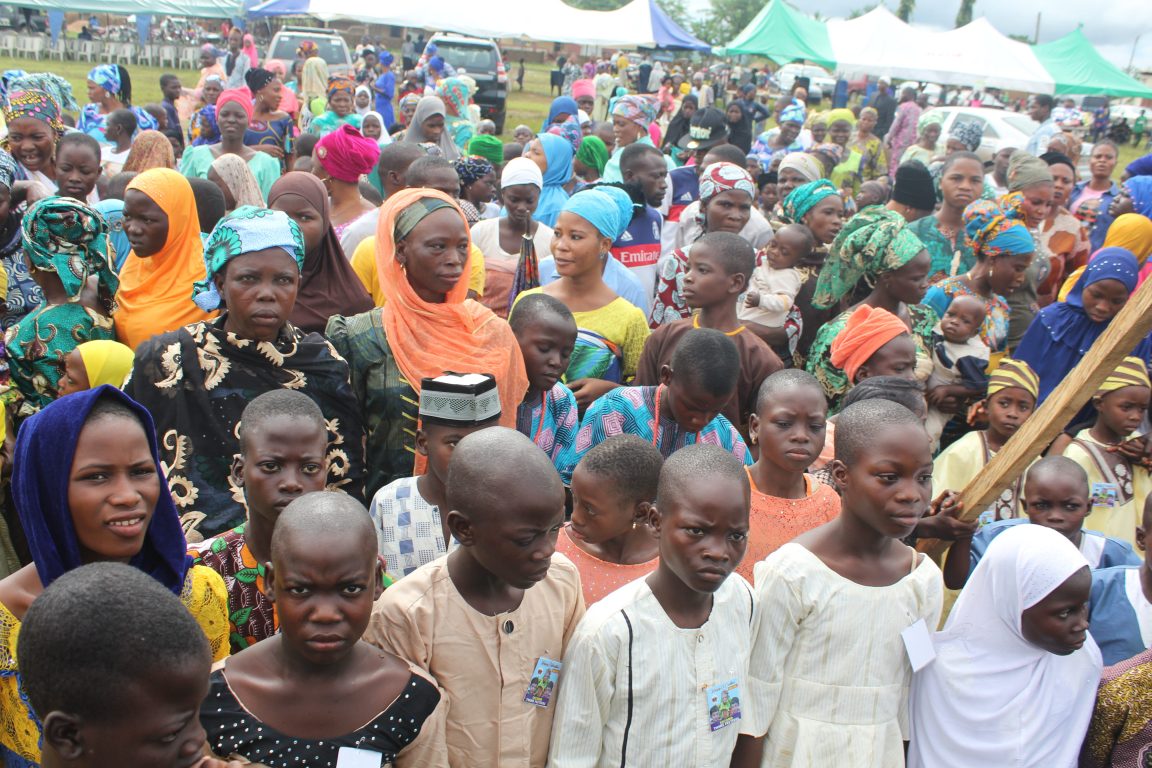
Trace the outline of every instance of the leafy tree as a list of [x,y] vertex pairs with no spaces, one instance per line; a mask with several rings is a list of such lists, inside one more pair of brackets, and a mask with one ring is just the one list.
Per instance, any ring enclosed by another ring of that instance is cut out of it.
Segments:
[[961,0],[960,6],[955,21],[955,27],[958,28],[966,25],[972,21],[975,0]]
[[693,30],[698,37],[715,45],[726,45],[744,29],[760,11],[764,4],[763,0],[710,0],[710,12]]
[[847,18],[849,20],[858,18],[874,10],[879,7],[880,3],[872,3],[874,4],[855,9],[848,14]]
[[906,22],[910,22],[912,14],[915,8],[915,0],[900,0],[899,6],[896,15],[902,20]]

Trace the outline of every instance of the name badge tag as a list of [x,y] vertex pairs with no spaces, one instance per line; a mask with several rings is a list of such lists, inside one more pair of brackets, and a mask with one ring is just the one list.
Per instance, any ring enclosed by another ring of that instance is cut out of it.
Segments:
[[708,718],[710,730],[714,732],[731,725],[741,718],[741,704],[739,683],[735,677],[725,682],[708,687],[706,691],[706,699],[708,710]]
[[351,747],[340,747],[337,756],[336,768],[382,768],[382,753]]
[[1091,505],[1094,507],[1114,508],[1118,506],[1118,501],[1119,491],[1116,485],[1111,483],[1098,482],[1091,485]]
[[923,618],[901,631],[901,637],[905,646],[909,661],[914,672],[919,671],[936,659],[936,653],[925,620]]
[[540,657],[537,661],[527,689],[524,696],[524,701],[538,707],[544,708],[548,707],[558,684],[558,677],[563,663],[546,657]]

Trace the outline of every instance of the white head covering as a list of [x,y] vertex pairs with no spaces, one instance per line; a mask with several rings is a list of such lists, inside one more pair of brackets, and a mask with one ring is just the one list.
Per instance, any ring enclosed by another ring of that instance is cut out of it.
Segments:
[[381,148],[392,143],[392,139],[389,133],[385,122],[381,114],[375,110],[370,110],[363,115],[364,120],[371,116],[375,117],[379,123],[382,130],[381,135],[377,140],[378,144]]
[[1088,562],[1064,535],[1039,525],[1027,524],[1010,528],[992,541],[956,603],[944,631],[934,635],[937,658],[914,677],[911,699],[912,738],[908,757],[908,768],[989,768],[993,766],[1075,766],[1094,706],[1097,685],[1102,669],[1101,653],[1089,634],[1083,647],[1066,657],[1050,653],[1026,641],[1021,630],[1021,613],[1041,601]]
[[356,87],[355,91],[355,95],[359,95],[361,93],[365,93],[369,98],[369,102],[367,106],[363,107],[355,106],[355,99],[354,102],[355,113],[362,116],[373,110],[373,95],[371,89],[366,85],[363,84]]
[[582,110],[578,110],[578,123],[582,126],[590,122],[591,122],[591,118],[586,112]]
[[539,166],[531,159],[524,157],[517,157],[509,161],[503,168],[501,178],[501,187],[505,188],[515,185],[530,184],[543,189],[543,177]]

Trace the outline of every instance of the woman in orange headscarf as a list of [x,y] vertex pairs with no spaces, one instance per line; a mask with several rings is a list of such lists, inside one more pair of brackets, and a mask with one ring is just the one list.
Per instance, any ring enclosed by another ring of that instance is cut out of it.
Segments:
[[460,373],[488,373],[495,376],[502,406],[501,424],[514,429],[517,409],[529,385],[521,352],[509,325],[481,304],[467,298],[472,246],[467,222],[456,201],[439,191],[416,187],[391,195],[382,207],[376,235],[376,265],[380,288],[386,300],[384,307],[351,317],[333,316],[327,325],[327,337],[351,366],[353,386],[366,419],[368,459],[366,497],[371,497],[377,490],[396,479],[423,470],[423,462],[416,462],[414,438],[418,414],[419,389],[422,378],[439,376],[448,370]]
[[175,170],[158,168],[145,171],[130,182],[125,193],[123,219],[125,233],[132,247],[120,273],[120,285],[116,297],[118,308],[114,315],[118,340],[134,349],[151,336],[211,318],[192,302],[192,285],[204,277],[205,272],[197,209],[192,189],[188,181]]

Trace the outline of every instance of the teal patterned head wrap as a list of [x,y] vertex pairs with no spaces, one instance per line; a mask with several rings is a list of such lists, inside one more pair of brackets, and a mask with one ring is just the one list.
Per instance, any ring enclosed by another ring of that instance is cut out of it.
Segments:
[[103,218],[94,210],[72,198],[53,196],[38,201],[29,207],[22,220],[22,241],[24,251],[33,269],[56,274],[70,298],[79,296],[90,276],[97,275],[101,294],[110,297],[115,294],[119,284],[117,277],[110,267],[108,252],[107,228]]
[[813,306],[822,309],[829,308],[854,289],[862,278],[873,286],[878,276],[898,270],[925,249],[921,240],[909,230],[903,216],[882,206],[877,205],[864,208],[849,220],[833,242],[827,259],[820,273],[812,300]]
[[790,222],[800,223],[802,218],[821,201],[830,196],[840,194],[835,185],[827,179],[817,179],[794,189],[785,199],[782,204],[783,213]]
[[221,298],[215,287],[214,278],[232,258],[272,248],[280,248],[295,260],[298,267],[302,269],[305,250],[302,235],[297,224],[283,212],[243,205],[221,220],[212,231],[204,245],[205,279],[195,283],[192,296],[193,301],[206,313],[219,309]]

